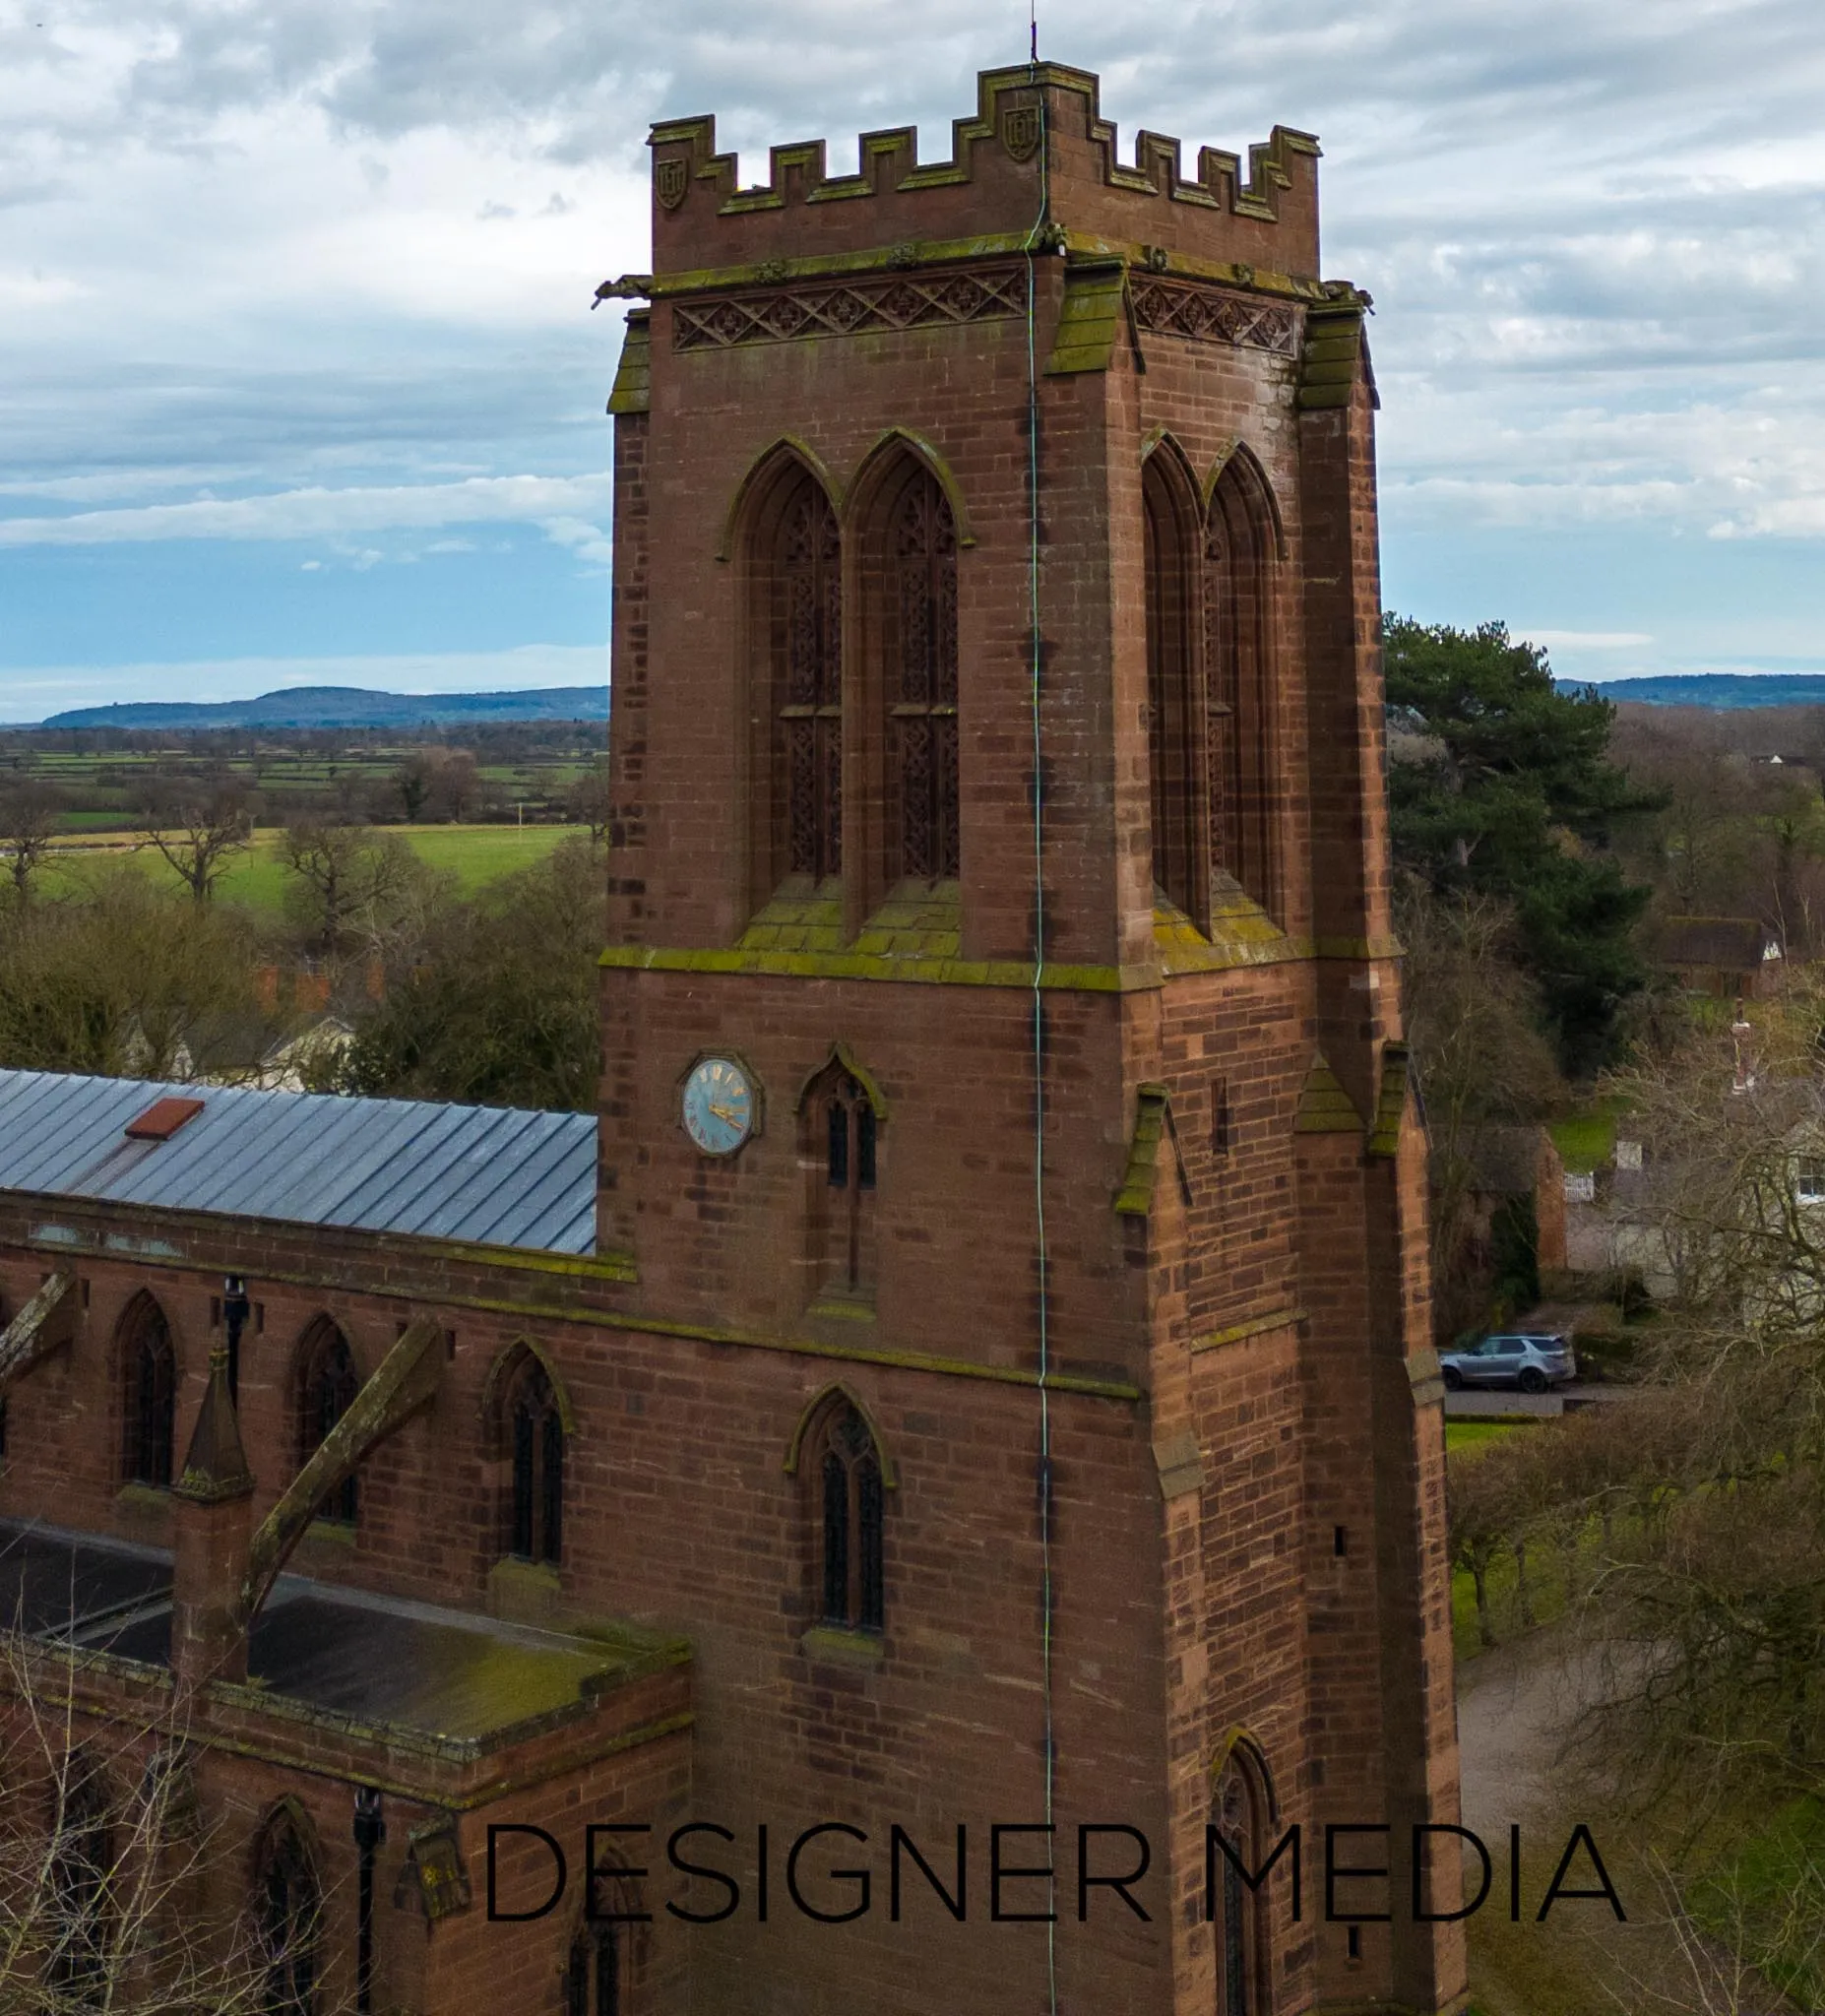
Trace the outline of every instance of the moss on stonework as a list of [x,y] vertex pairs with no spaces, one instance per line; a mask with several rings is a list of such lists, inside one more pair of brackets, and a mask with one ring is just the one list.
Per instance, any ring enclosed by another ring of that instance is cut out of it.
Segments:
[[1362,1133],[1363,1121],[1349,1094],[1334,1073],[1322,1051],[1315,1051],[1295,1110],[1294,1133]]

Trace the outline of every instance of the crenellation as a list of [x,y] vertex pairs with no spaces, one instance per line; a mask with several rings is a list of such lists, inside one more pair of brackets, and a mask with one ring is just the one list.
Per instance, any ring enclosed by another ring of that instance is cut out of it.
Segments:
[[[828,251],[949,238],[944,220],[970,214],[980,231],[987,212],[1031,249],[1050,249],[1058,227],[1108,241],[1234,262],[1310,282],[1317,276],[1316,139],[1280,124],[1248,149],[1246,177],[1237,155],[1212,146],[1199,149],[1196,175],[1183,173],[1181,142],[1144,129],[1137,137],[1132,163],[1122,161],[1115,126],[1101,115],[1099,80],[1089,73],[1054,64],[1032,64],[979,73],[975,113],[953,121],[952,153],[945,161],[919,162],[913,127],[862,133],[854,174],[831,175],[823,139],[773,146],[765,182],[740,187],[736,156],[717,151],[716,119],[709,115],[658,122],[652,130],[655,279],[694,269],[765,263],[773,247],[800,249],[803,235],[787,218],[803,205],[833,205],[842,218],[819,228]],[[1155,218],[1147,207],[1162,197],[1168,209]],[[752,220],[743,232],[727,228],[732,220]]]

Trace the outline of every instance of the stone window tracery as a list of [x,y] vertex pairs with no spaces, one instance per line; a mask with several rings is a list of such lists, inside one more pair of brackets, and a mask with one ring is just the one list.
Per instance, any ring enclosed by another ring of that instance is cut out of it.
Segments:
[[[360,1384],[347,1340],[334,1323],[324,1319],[307,1334],[300,1352],[298,1383],[298,1460],[300,1467],[312,1457],[352,1404]],[[357,1482],[352,1474],[332,1490],[317,1509],[317,1518],[335,1523],[353,1525],[357,1514]]]
[[123,1354],[125,1376],[125,1470],[128,1480],[160,1489],[172,1483],[175,1423],[176,1361],[168,1325],[160,1306],[149,1295],[140,1296],[123,1324]]
[[807,472],[793,483],[781,509],[773,550],[772,606],[776,732],[775,747],[776,844],[780,875],[809,876],[814,883],[842,873],[843,848],[842,562],[839,523],[827,495]]
[[870,1089],[840,1055],[806,1088],[801,1110],[805,1166],[809,1178],[807,1205],[808,1257],[814,1293],[852,1301],[866,1298],[872,1290],[874,1250],[874,1209],[878,1185],[880,1117]]
[[1148,462],[1143,477],[1147,711],[1153,880],[1159,895],[1208,929],[1207,842],[1200,755],[1204,737],[1193,605],[1194,583],[1187,524],[1188,506],[1163,469],[1164,456],[1157,452]]
[[565,1979],[564,2016],[618,2016],[621,2009],[619,1951],[615,1925],[609,1922],[577,1931],[569,1951]]
[[934,476],[921,468],[903,488],[893,508],[888,534],[890,588],[887,698],[889,783],[895,828],[890,879],[909,878],[927,883],[957,878],[960,872],[959,802],[957,534],[949,501]]
[[262,2016],[310,2016],[316,2010],[322,1929],[321,1888],[311,1854],[290,1814],[282,1810],[270,1821],[257,1856],[255,1914],[260,1968],[259,2008]]
[[1234,1857],[1217,1852],[1219,1886],[1216,1931],[1217,2016],[1271,2016],[1272,2002],[1269,1925],[1265,1891],[1256,1892],[1244,1881],[1240,1870],[1258,1871],[1264,1854],[1262,1837],[1263,1796],[1255,1776],[1238,1747],[1225,1762],[1217,1777],[1212,1822]]
[[879,1634],[884,1628],[884,1484],[881,1462],[871,1429],[855,1407],[841,1402],[832,1406],[823,1423],[814,1470],[820,1511],[819,1597],[821,1621],[828,1627]]
[[52,1911],[46,1976],[59,1997],[58,2006],[78,2009],[102,2008],[109,1990],[111,1922],[107,1890],[113,1869],[113,1841],[101,1773],[80,1752],[73,1754],[61,1793],[61,1807],[53,1816],[48,1890]]
[[543,1366],[530,1354],[509,1391],[507,1407],[512,1468],[508,1550],[516,1559],[556,1565],[562,1557],[564,1430],[558,1400]]

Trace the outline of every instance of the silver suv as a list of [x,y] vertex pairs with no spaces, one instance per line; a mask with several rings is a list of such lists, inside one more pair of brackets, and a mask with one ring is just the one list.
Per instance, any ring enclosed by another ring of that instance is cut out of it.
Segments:
[[1576,1376],[1576,1359],[1569,1340],[1561,1334],[1510,1334],[1489,1335],[1469,1349],[1440,1354],[1441,1375],[1447,1390],[1455,1391],[1470,1386],[1518,1386],[1523,1393],[1545,1393],[1548,1387]]

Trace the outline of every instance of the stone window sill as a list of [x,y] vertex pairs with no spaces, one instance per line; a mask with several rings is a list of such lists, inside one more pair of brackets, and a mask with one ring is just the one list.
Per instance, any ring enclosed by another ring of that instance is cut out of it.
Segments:
[[861,1667],[880,1667],[885,1661],[884,1638],[878,1633],[850,1630],[827,1625],[814,1627],[801,1635],[800,1646],[807,1657],[816,1662]]

